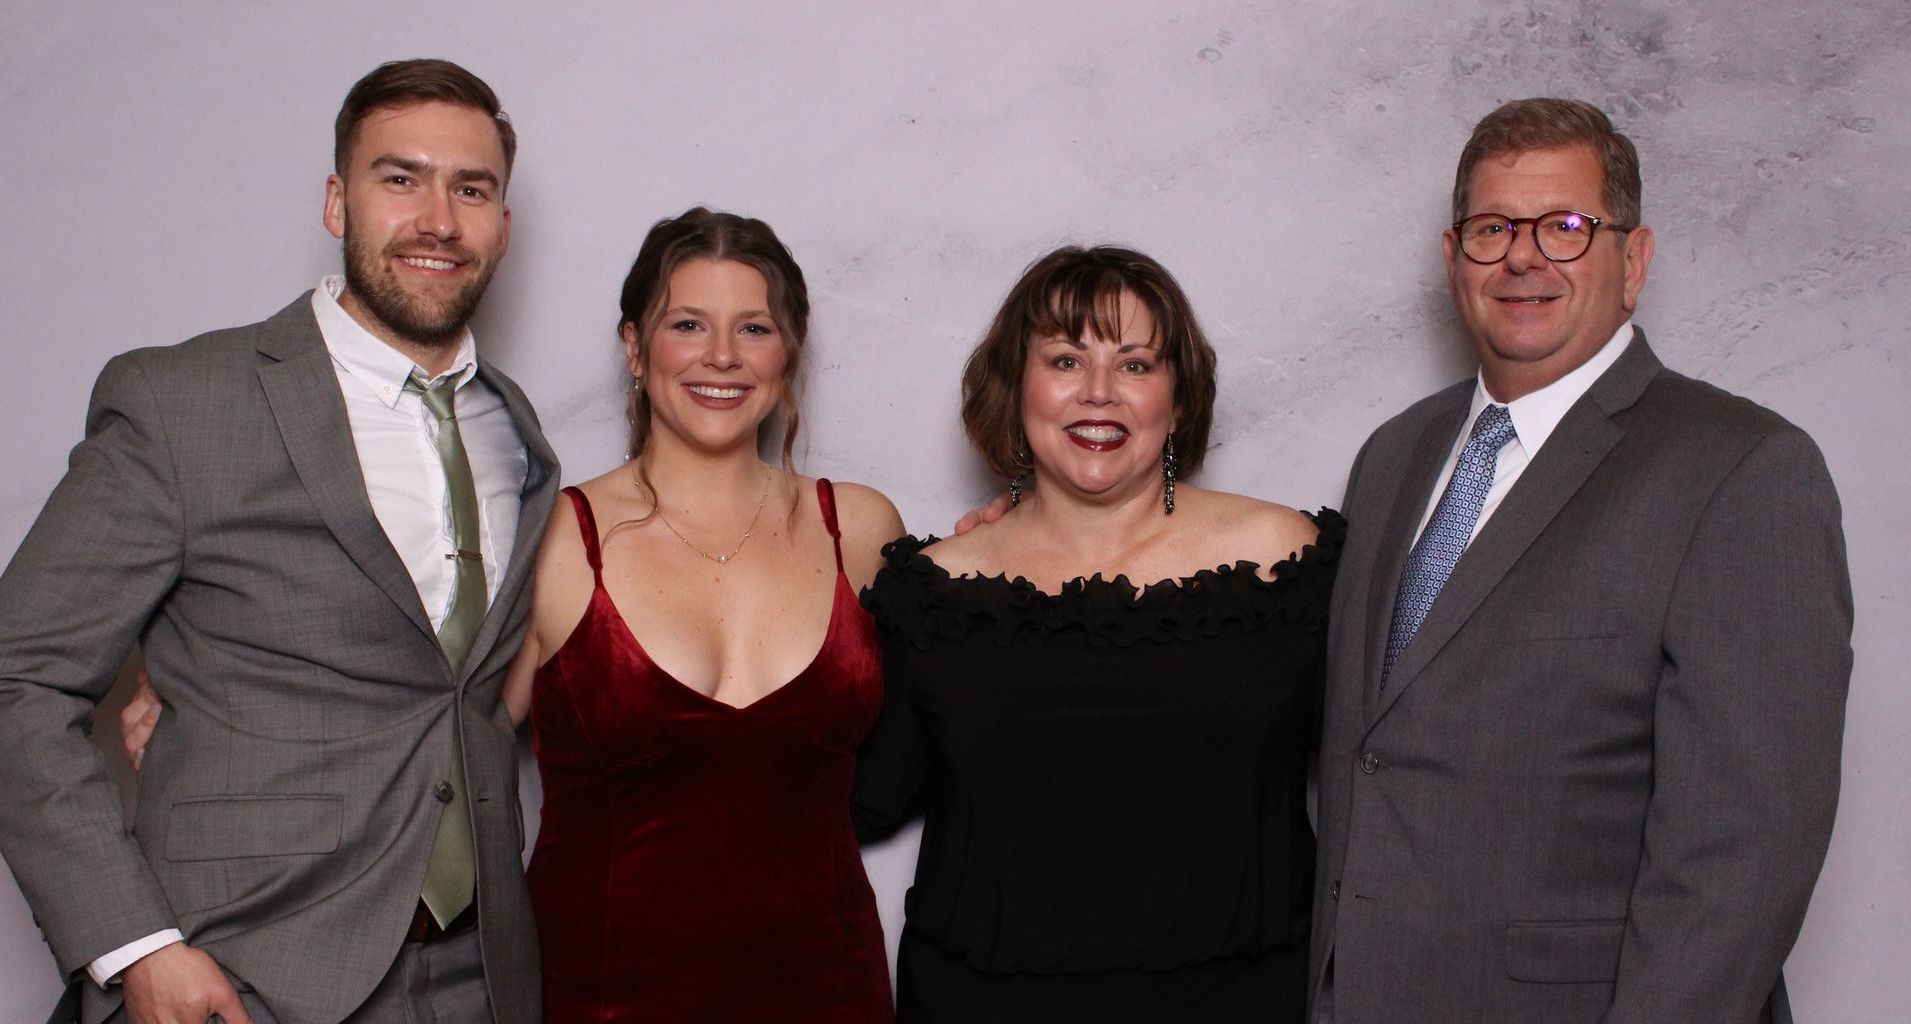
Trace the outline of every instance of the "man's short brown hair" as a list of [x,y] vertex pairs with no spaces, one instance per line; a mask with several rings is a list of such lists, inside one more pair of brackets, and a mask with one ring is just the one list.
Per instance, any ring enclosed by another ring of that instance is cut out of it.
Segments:
[[1616,130],[1604,112],[1587,102],[1555,98],[1532,98],[1508,102],[1490,113],[1476,125],[1460,159],[1452,198],[1454,223],[1474,213],[1498,211],[1472,211],[1466,207],[1474,167],[1487,158],[1575,146],[1587,146],[1598,158],[1602,173],[1602,200],[1606,207],[1605,215],[1618,227],[1631,228],[1641,224],[1641,175],[1636,147],[1628,137]]
[[1022,386],[1028,351],[1037,340],[1058,337],[1079,341],[1088,333],[1111,340],[1120,336],[1119,306],[1123,293],[1132,293],[1154,319],[1154,343],[1172,374],[1175,423],[1172,433],[1181,477],[1193,475],[1205,459],[1216,389],[1215,357],[1180,286],[1165,268],[1148,256],[1127,248],[1066,246],[1039,259],[1026,270],[1008,294],[988,330],[967,361],[963,376],[962,422],[973,445],[996,473],[1010,478],[1026,475],[1031,469],[1022,423]]
[[428,102],[441,102],[477,110],[491,118],[498,129],[507,180],[515,157],[516,135],[508,116],[504,114],[494,91],[482,80],[456,63],[440,59],[411,59],[384,63],[353,85],[339,111],[335,123],[335,171],[344,174],[347,159],[363,120],[375,111]]

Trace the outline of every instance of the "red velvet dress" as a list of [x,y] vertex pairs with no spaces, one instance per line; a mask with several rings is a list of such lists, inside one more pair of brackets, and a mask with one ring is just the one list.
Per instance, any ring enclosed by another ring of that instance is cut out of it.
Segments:
[[891,1021],[892,1009],[882,934],[848,811],[855,755],[882,707],[880,657],[874,626],[844,575],[831,486],[817,482],[824,522],[837,542],[838,574],[827,635],[812,662],[789,683],[745,707],[735,708],[683,685],[651,661],[603,588],[597,527],[584,494],[568,487],[597,583],[582,621],[535,677],[532,707],[535,747],[543,783],[541,826],[529,871],[542,951],[545,1019],[550,1024],[593,1022],[803,1022],[859,1024]]

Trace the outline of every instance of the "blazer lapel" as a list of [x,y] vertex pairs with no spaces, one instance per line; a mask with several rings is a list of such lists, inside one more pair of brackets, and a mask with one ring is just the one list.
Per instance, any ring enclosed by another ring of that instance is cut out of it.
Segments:
[[1635,337],[1619,360],[1573,406],[1460,559],[1417,632],[1396,663],[1373,714],[1373,722],[1385,714],[1472,614],[1622,438],[1625,430],[1612,417],[1635,402],[1662,366],[1646,344],[1643,332],[1635,330]]
[[318,514],[353,561],[435,645],[436,635],[410,576],[377,519],[368,496],[337,377],[311,309],[309,292],[267,321],[258,350],[271,361],[260,368],[258,375],[290,460]]
[[543,434],[530,402],[514,383],[481,360],[478,376],[502,397],[527,453],[526,478],[520,493],[520,509],[511,559],[465,663],[464,677],[470,678],[498,641],[510,610],[508,596],[521,592],[536,560],[536,551],[554,501],[559,474],[558,459]]
[[1391,619],[1404,562],[1441,469],[1463,424],[1471,399],[1473,383],[1454,387],[1426,419],[1390,504],[1389,515],[1374,562],[1365,633],[1363,692],[1370,720],[1379,691]]

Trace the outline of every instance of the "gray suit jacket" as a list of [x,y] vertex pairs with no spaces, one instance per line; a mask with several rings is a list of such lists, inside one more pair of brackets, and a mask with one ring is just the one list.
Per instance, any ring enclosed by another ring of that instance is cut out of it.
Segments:
[[[366,997],[393,962],[416,905],[442,805],[432,789],[449,776],[453,729],[461,730],[478,854],[480,928],[492,1005],[503,1024],[532,1024],[539,1018],[537,945],[519,860],[524,835],[517,798],[514,731],[501,702],[501,680],[527,620],[529,567],[557,485],[557,463],[521,390],[488,367],[481,376],[503,396],[530,457],[514,554],[461,678],[453,678],[412,581],[371,510],[334,369],[306,295],[265,322],[115,357],[97,381],[83,443],[0,582],[0,850],[22,887],[62,970],[72,976],[95,958],[144,935],[177,926],[290,1024],[338,1022]],[[133,829],[125,827],[119,796],[85,735],[91,713],[135,642],[169,707],[143,761]],[[114,1001],[88,993],[87,1019],[96,1019]]]
[[1641,333],[1564,419],[1468,549],[1380,694],[1380,668],[1402,562],[1470,403],[1471,380],[1429,397],[1379,428],[1359,454],[1344,505],[1352,525],[1331,610],[1328,703],[1320,771],[1320,853],[1313,956],[1315,992],[1331,957],[1336,1024],[1669,1024],[1789,1020],[1779,979],[1824,856],[1836,803],[1852,609],[1837,499],[1820,454],[1805,433],[1763,408],[1662,368]]

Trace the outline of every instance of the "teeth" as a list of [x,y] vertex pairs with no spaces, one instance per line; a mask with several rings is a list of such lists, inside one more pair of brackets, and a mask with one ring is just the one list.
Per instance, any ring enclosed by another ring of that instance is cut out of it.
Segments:
[[1065,429],[1073,435],[1093,442],[1102,443],[1111,442],[1126,437],[1126,432],[1119,427],[1109,426],[1072,426]]
[[452,261],[414,257],[402,257],[404,262],[415,267],[438,270],[450,270],[455,268],[456,264]]
[[693,385],[688,388],[693,394],[714,399],[729,399],[742,397],[746,389],[739,387],[718,387],[699,385]]

